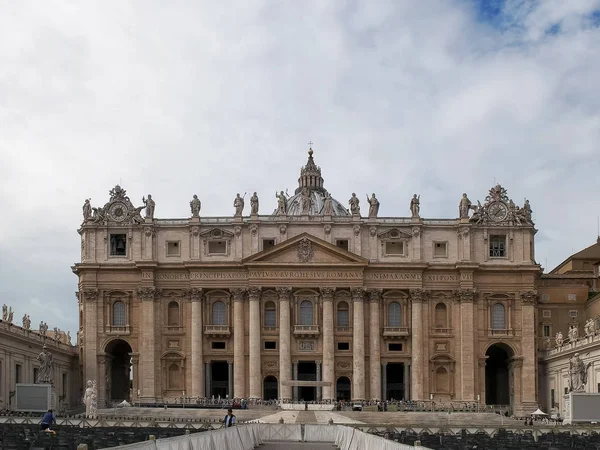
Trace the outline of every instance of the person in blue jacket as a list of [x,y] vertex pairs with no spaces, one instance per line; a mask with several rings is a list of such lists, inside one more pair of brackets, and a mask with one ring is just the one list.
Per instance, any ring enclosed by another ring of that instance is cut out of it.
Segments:
[[41,422],[41,430],[51,432],[50,427],[52,424],[56,424],[56,418],[51,409],[50,410],[44,414],[44,415]]

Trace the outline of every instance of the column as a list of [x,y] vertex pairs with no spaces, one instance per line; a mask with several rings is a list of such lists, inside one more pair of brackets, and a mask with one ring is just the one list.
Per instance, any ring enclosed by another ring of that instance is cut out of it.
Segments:
[[[316,361],[316,381],[320,382],[321,380],[322,382],[321,375],[321,361]],[[317,385],[316,392],[317,401],[321,401],[322,399],[322,387]]]
[[535,336],[536,332],[535,315],[535,304],[537,297],[537,291],[521,291],[522,325],[522,338],[521,338],[523,353],[523,358],[521,371],[522,377],[522,401],[525,413],[531,413],[530,409],[537,409],[536,368],[536,357]]
[[335,365],[334,348],[333,315],[333,299],[335,288],[321,288],[321,296],[323,304],[323,363],[322,372],[324,381],[331,384],[323,386],[322,394],[325,401],[333,401],[335,397],[335,373],[334,369]]
[[387,400],[387,362],[383,362],[382,361],[381,366],[382,386],[381,385],[382,391],[382,400],[385,401]]
[[[99,380],[98,363],[96,356],[99,351],[97,339],[98,333],[98,319],[97,315],[98,305],[98,290],[94,289],[86,289],[79,292],[84,310],[84,327],[82,331],[85,345],[84,361],[83,362],[84,366],[83,373],[84,378],[81,382],[85,384],[89,380]],[[6,368],[7,377],[4,379],[9,380],[10,371]],[[3,392],[10,392],[9,384]],[[12,367],[7,360],[5,367]]]
[[245,382],[246,378],[245,369],[245,339],[244,300],[246,293],[246,288],[232,288],[230,290],[233,296],[233,313],[234,353],[233,376],[233,390],[229,392],[231,398],[245,398]]
[[139,382],[140,378],[139,363],[139,353],[135,352],[128,354],[131,356],[132,372],[133,376],[132,377],[132,402],[139,402]]
[[373,400],[378,400],[382,391],[381,382],[380,343],[380,304],[382,289],[369,289],[370,309],[370,316],[369,339],[370,355],[369,359],[370,365],[370,398]]
[[[293,380],[297,381],[298,379],[298,361],[295,361],[291,364],[293,364]],[[294,386],[293,389],[293,400],[297,402],[298,400],[299,402],[299,391],[298,386]]]
[[249,397],[253,399],[258,399],[262,398],[261,350],[261,338],[260,331],[261,327],[260,312],[260,297],[261,289],[258,287],[251,287],[249,290]]
[[233,394],[233,377],[234,379],[233,364],[234,362],[229,360],[228,362],[227,360],[228,366],[228,398],[230,399],[234,398],[232,392]]
[[411,357],[412,372],[411,373],[411,400],[424,400],[423,389],[423,373],[424,369],[423,346],[423,329],[422,325],[423,319],[423,303],[425,295],[425,291],[418,289],[411,289],[410,294],[412,309],[411,336],[412,336]]
[[403,365],[404,367],[403,379],[404,389],[404,400],[406,401],[410,399],[410,363],[406,362],[405,361]]
[[352,288],[351,293],[353,301],[353,369],[352,392],[352,400],[365,400],[365,373],[364,329],[364,301],[365,289],[361,287],[357,288]]
[[155,375],[156,371],[155,362],[155,299],[159,297],[160,292],[156,290],[154,286],[143,286],[138,288],[137,295],[141,302],[141,327],[140,325],[141,343],[140,359],[142,376],[141,378],[141,388],[140,401],[143,403],[153,403],[156,401],[155,384]]
[[460,317],[461,331],[460,335],[461,363],[461,401],[475,401],[475,395],[474,337],[474,305],[475,291],[467,289],[462,289],[457,291],[457,298],[460,303]]
[[279,395],[282,400],[291,400],[291,386],[285,386],[282,382],[290,381],[291,371],[290,324],[290,305],[291,287],[280,287],[276,289],[279,296],[279,316],[280,322],[279,331],[280,335],[279,342],[279,378],[280,384]]
[[212,362],[207,362],[205,365],[205,397],[207,398],[211,398],[212,396],[212,388],[211,383],[212,375],[211,371],[212,365],[211,367]]
[[191,389],[191,397],[204,397],[203,374],[204,370],[203,363],[203,334],[202,311],[202,289],[196,288],[191,288],[189,292],[191,304]]

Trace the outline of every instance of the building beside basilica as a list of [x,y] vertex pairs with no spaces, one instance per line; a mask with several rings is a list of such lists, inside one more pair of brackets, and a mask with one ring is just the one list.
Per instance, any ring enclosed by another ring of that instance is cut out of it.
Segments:
[[311,149],[293,197],[280,192],[276,212],[261,215],[255,195],[246,216],[242,198],[235,198],[235,215],[228,217],[202,217],[198,199],[190,201],[191,217],[174,220],[154,218],[155,200],[145,199],[145,219],[120,186],[111,189],[109,202],[95,209],[86,201],[81,229],[81,261],[72,268],[79,280],[80,357],[85,379],[98,379],[100,402],[125,399],[150,403],[185,396],[325,400],[399,399],[477,402],[510,406],[517,415],[537,409],[536,281],[541,271],[534,259],[534,228],[528,201],[522,208],[515,205],[501,186],[492,187],[483,202],[474,207],[465,194],[460,201],[459,218],[429,219],[420,217],[418,196],[411,203],[411,217],[378,217],[379,204],[374,196],[361,204],[352,196],[348,209],[326,191],[320,168],[315,165]]

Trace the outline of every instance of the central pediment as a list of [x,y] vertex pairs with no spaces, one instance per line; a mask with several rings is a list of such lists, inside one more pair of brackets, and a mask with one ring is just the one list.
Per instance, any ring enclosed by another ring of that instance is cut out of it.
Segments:
[[248,265],[309,265],[314,266],[343,265],[366,266],[369,260],[331,244],[308,233],[303,233],[276,245],[270,249],[262,251],[243,260],[243,264]]

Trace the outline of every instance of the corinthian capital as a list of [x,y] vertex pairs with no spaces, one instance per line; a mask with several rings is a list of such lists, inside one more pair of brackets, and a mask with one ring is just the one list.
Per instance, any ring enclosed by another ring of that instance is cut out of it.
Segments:
[[162,291],[152,286],[142,286],[137,289],[137,296],[143,301],[153,301],[157,299],[160,295]]
[[364,301],[366,290],[364,287],[354,287],[356,288],[351,288],[351,295],[354,302],[359,302]]
[[252,286],[248,288],[248,295],[250,300],[258,300],[260,299],[261,291],[261,287],[256,286]]
[[292,289],[291,287],[277,287],[276,290],[280,300],[289,300],[291,295]]
[[429,291],[422,289],[410,289],[410,298],[413,303],[423,302],[427,297],[429,293]]
[[384,289],[368,289],[368,293],[370,302],[375,303],[380,303],[383,290]]
[[323,301],[332,301],[335,293],[335,288],[331,287],[321,287],[320,290],[321,296]]
[[202,288],[197,288],[193,287],[186,291],[186,295],[188,295],[191,302],[197,302],[202,300],[203,290]]
[[230,291],[233,297],[234,302],[235,301],[243,301],[247,290],[246,288],[242,288],[236,287],[238,288],[231,288]]
[[537,299],[537,291],[535,290],[532,290],[528,291],[521,291],[520,294],[521,299],[523,303],[529,303],[534,304]]
[[456,300],[457,301],[461,303],[470,303],[474,302],[476,293],[476,291],[472,289],[458,289],[460,290],[455,290],[454,293]]
[[83,291],[83,299],[86,301],[92,302],[97,300],[98,296],[98,290],[96,289],[87,289]]

